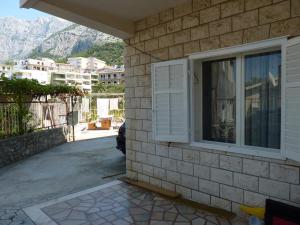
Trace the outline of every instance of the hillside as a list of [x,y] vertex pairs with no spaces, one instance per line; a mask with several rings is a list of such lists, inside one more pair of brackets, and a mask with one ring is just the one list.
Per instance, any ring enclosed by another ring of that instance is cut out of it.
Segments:
[[8,18],[0,18],[0,43],[2,47],[0,49],[0,63],[12,59],[21,59],[29,56],[34,58],[37,57],[48,57],[58,59],[68,56],[84,52],[95,46],[102,45],[108,43],[112,43],[120,41],[120,40],[114,37],[92,29],[85,27],[54,17],[47,17],[34,20],[22,20],[12,17]]

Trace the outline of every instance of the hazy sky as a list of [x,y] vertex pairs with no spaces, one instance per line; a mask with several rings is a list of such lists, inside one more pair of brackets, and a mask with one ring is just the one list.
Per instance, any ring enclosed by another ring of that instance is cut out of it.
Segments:
[[22,19],[36,19],[36,18],[48,16],[48,14],[43,13],[39,11],[31,9],[21,9],[19,6],[19,0],[0,0],[0,17],[16,17]]

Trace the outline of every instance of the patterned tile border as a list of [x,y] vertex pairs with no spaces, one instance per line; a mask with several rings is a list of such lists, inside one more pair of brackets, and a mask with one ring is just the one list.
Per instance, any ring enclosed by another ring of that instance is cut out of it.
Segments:
[[36,225],[59,225],[56,223],[43,212],[42,209],[49,206],[62,202],[76,198],[80,196],[104,189],[122,183],[121,181],[112,181],[112,182],[99,186],[92,188],[79,192],[72,194],[53,200],[23,209],[24,211],[31,219]]

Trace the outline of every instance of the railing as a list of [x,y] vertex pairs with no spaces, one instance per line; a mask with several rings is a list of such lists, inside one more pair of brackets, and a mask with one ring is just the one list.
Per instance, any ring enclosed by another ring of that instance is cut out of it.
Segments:
[[60,127],[67,124],[67,116],[66,107],[64,103],[60,102],[48,103],[43,103],[37,102],[25,103],[25,108],[27,112],[23,118],[22,124],[19,124],[20,118],[20,113],[16,103],[12,102],[0,102],[0,138],[6,138],[12,136],[18,135],[23,132],[24,133],[28,133],[32,132],[36,130],[41,130],[55,128]]

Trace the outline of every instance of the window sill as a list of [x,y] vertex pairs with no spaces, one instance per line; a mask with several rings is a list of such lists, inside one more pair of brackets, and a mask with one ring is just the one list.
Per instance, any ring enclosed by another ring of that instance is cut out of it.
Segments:
[[253,147],[249,146],[241,147],[230,144],[223,143],[209,142],[194,142],[190,143],[191,148],[192,147],[206,148],[206,149],[223,151],[228,152],[242,154],[260,157],[285,160],[286,158],[281,155],[282,150],[276,149],[270,149]]

